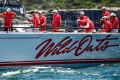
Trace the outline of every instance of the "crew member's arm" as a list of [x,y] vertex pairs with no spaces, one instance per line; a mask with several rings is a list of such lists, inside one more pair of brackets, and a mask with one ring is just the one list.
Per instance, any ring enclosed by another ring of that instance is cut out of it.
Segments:
[[5,17],[6,16],[6,12],[4,12],[0,14],[1,17]]

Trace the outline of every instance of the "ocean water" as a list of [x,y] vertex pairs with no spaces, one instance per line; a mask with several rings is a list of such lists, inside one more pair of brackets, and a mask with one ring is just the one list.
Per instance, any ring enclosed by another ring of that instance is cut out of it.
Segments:
[[102,64],[102,65],[91,67],[86,68],[74,69],[68,68],[56,67],[52,67],[36,66],[32,66],[16,67],[0,67],[0,80],[120,80],[120,64]]

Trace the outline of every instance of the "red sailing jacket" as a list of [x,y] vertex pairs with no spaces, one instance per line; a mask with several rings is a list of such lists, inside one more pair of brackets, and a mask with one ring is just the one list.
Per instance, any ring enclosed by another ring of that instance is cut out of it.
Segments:
[[83,26],[87,26],[87,20],[83,19],[85,20],[81,20],[80,23],[80,27]]
[[42,16],[39,17],[40,21],[41,32],[42,31],[46,31],[46,17],[42,15]]
[[108,20],[104,22],[104,27],[103,32],[109,32],[109,31],[112,27],[112,25],[110,21]]
[[107,16],[109,19],[110,15],[109,11],[105,10],[104,12],[103,10],[102,17]]
[[39,16],[35,15],[34,15],[31,20],[31,22],[32,22],[34,27],[37,28],[39,28],[40,23],[39,18]]
[[61,24],[61,16],[58,14],[53,14],[53,18],[52,25],[53,32],[57,31]]
[[89,17],[85,16],[81,16],[77,18],[80,20],[78,23],[79,26],[86,26],[87,24],[87,18]]
[[119,21],[117,17],[113,17],[111,18],[112,28],[119,28]]
[[103,10],[102,17],[107,16],[109,21],[110,19],[110,12],[106,10],[104,12]]
[[93,32],[94,28],[93,30],[94,26],[94,25],[93,21],[89,20],[88,23],[89,23],[89,27],[85,29],[86,34],[87,33],[89,33]]
[[12,12],[4,12],[1,14],[4,18],[5,19],[4,24],[5,27],[12,27],[12,20],[15,15],[15,13],[11,11]]

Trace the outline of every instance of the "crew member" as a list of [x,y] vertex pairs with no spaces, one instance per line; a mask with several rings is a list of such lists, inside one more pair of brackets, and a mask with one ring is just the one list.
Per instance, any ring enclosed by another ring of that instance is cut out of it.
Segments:
[[100,23],[102,27],[104,26],[104,22],[103,17],[106,16],[109,21],[110,19],[110,12],[105,8],[107,7],[102,7],[101,11],[102,9],[102,19],[100,19]]
[[102,7],[102,17],[106,16],[109,20],[110,18],[110,12],[105,8],[107,7]]
[[[88,17],[83,14],[86,14],[82,11],[81,10],[80,15],[77,19],[77,24],[79,29],[80,28],[82,28],[83,31],[84,29],[84,28],[88,28],[89,27],[88,20],[87,22]],[[81,30],[81,29],[80,29],[80,30]]]
[[111,31],[112,25],[110,21],[109,21],[107,16],[104,16],[103,19],[103,24],[101,32],[103,32],[107,33]]
[[36,30],[37,32],[40,27],[40,22],[38,14],[34,11],[31,12],[32,16],[32,19],[31,17],[30,22],[32,22],[35,32]]
[[52,12],[53,14],[52,27],[52,32],[57,32],[58,31],[61,24],[61,17],[57,10],[53,10]]
[[119,29],[119,21],[115,13],[111,13],[111,19],[112,27],[112,31],[110,32],[117,33],[118,33]]
[[4,31],[12,31],[13,18],[16,16],[16,12],[15,14],[12,10],[11,12],[11,8],[7,8],[7,10],[0,15],[3,17],[4,17]]
[[40,28],[41,32],[46,32],[46,17],[44,16],[42,11],[39,11],[39,16],[40,24]]

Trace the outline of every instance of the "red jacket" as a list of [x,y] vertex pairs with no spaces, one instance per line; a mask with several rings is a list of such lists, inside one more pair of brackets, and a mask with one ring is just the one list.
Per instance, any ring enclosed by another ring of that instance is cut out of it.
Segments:
[[12,20],[15,15],[15,13],[11,11],[12,12],[3,12],[2,15],[4,18],[5,19],[4,24],[5,27],[12,27]]
[[40,23],[39,16],[35,15],[34,15],[31,20],[31,22],[32,22],[34,27],[37,28],[39,28]]
[[90,20],[88,21],[89,27],[85,29],[86,34],[87,33],[89,33],[93,32],[94,28],[93,30],[94,26],[94,25],[93,21]]
[[89,17],[85,16],[80,16],[76,19],[78,20],[79,18],[80,21],[78,23],[79,26],[86,26],[87,24],[87,18]]
[[42,15],[42,16],[39,17],[40,21],[40,25],[41,31],[44,31],[42,32],[46,31],[46,17]]
[[119,28],[119,21],[117,17],[113,17],[111,18],[112,28]]
[[102,17],[107,16],[109,18],[110,18],[110,14],[109,11],[105,10],[104,12],[103,10]]
[[53,18],[52,25],[53,29],[58,28],[60,27],[61,23],[61,16],[58,14],[53,14]]
[[110,19],[110,12],[106,10],[104,12],[103,10],[102,17],[107,16],[109,21]]
[[46,17],[45,16],[41,16],[40,18],[39,16],[40,22],[40,26],[46,26]]
[[104,27],[103,32],[109,32],[109,31],[112,27],[112,25],[110,21],[108,20],[104,22],[104,26],[103,29]]
[[87,20],[83,19],[85,20],[81,20],[79,23],[80,27],[83,26],[87,26]]

